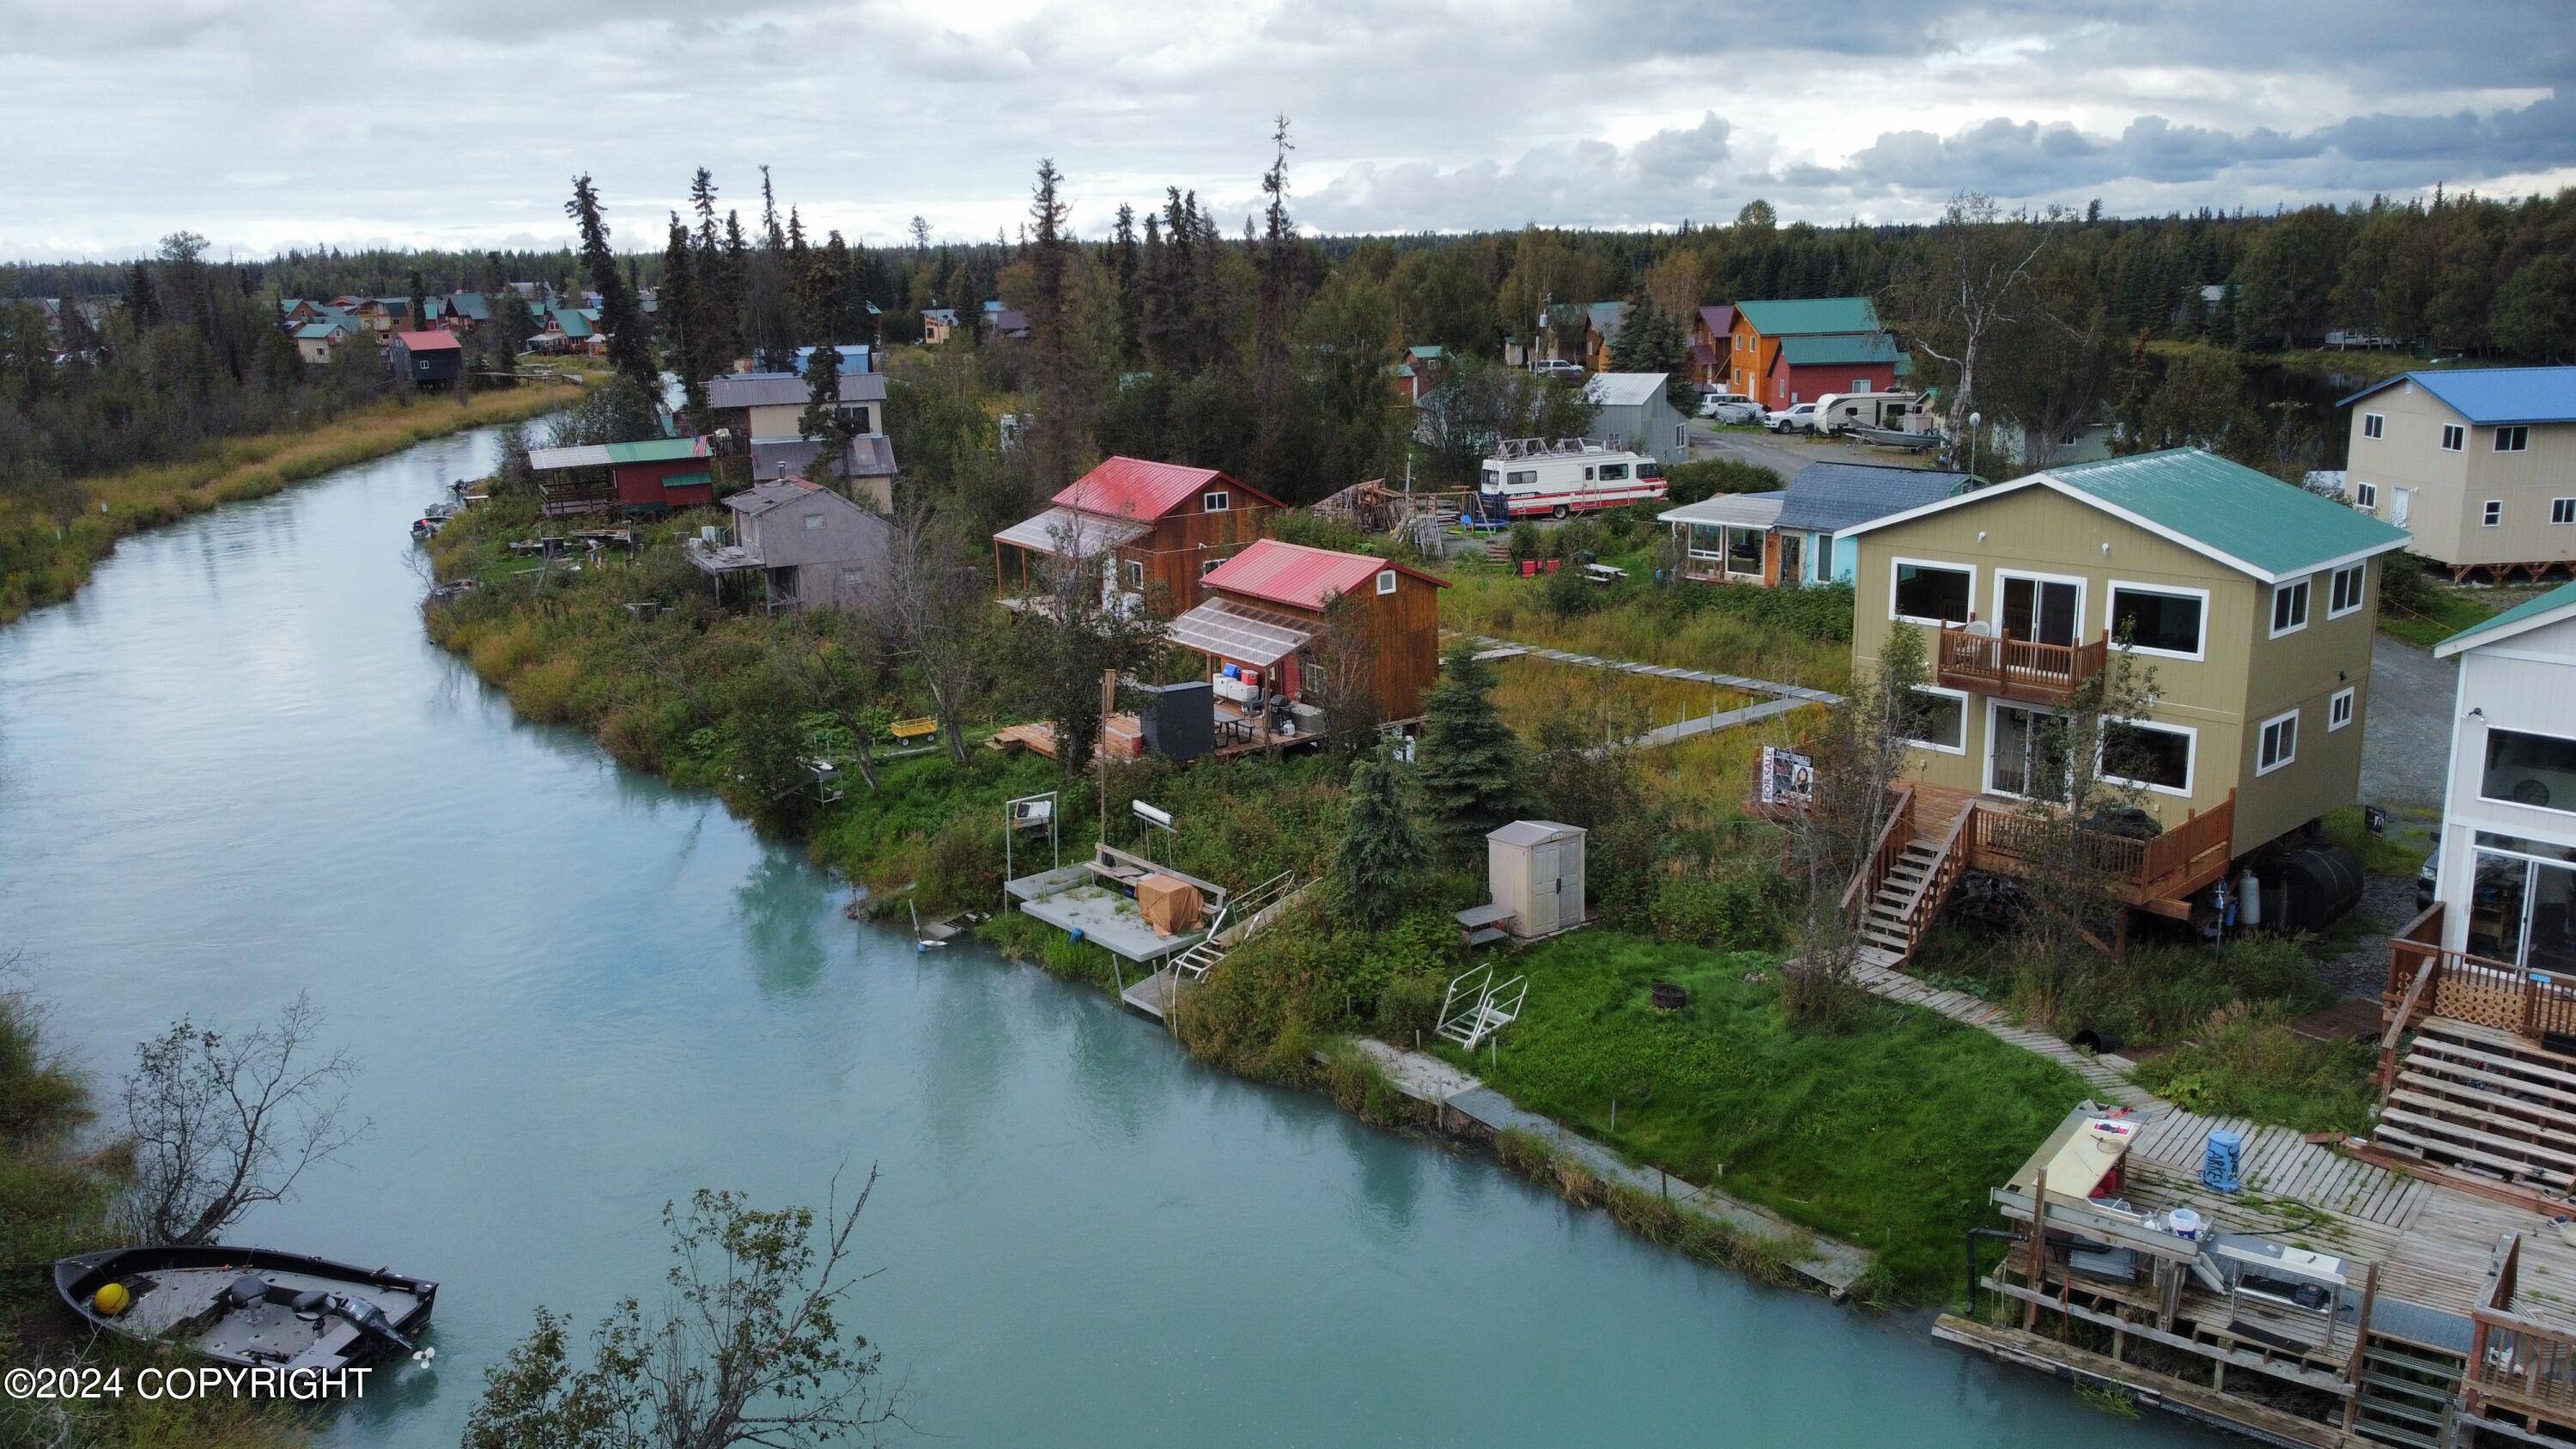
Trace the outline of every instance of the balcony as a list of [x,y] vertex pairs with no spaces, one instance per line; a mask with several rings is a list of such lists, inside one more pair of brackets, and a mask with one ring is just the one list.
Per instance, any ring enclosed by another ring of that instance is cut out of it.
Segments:
[[1936,682],[1945,687],[2028,704],[2062,705],[2107,666],[2108,638],[2070,644],[2052,644],[2014,638],[2008,633],[1992,634],[1946,625],[1941,629],[1934,663]]

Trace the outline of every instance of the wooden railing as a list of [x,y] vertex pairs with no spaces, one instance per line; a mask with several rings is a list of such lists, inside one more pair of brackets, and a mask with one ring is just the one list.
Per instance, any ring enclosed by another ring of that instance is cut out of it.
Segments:
[[1847,921],[1856,921],[1874,897],[1899,858],[1914,838],[1914,791],[1910,785],[1898,784],[1889,789],[1890,809],[1869,855],[1847,886],[1840,906]]
[[2538,1416],[2563,1427],[2576,1426],[2576,1334],[2537,1322],[2513,1311],[2519,1271],[2520,1234],[2507,1232],[2498,1242],[2485,1296],[2471,1308],[2472,1340],[2462,1392],[2463,1407],[2471,1418],[2484,1418],[2491,1406],[2512,1414]]
[[[2110,879],[2132,903],[2181,896],[2221,874],[2232,857],[2234,791],[2216,808],[2195,814],[2153,838],[2140,840],[2100,831],[2072,832],[2088,868]],[[1975,866],[2007,875],[2027,872],[2031,860],[2064,847],[2066,833],[2023,812],[1976,802],[1970,806],[1969,853]]]
[[1933,863],[1931,876],[1909,910],[1904,925],[1908,957],[1919,946],[1958,878],[1966,870],[1968,852],[1963,846],[1975,811],[1973,806],[1959,813],[1940,842],[1938,855]]
[[2007,633],[1990,635],[1945,625],[1940,632],[1934,668],[1938,684],[2007,699],[2046,704],[2062,703],[2107,666],[2108,637],[2070,644],[2052,644],[2013,638]]
[[2383,1075],[2393,1072],[2397,1038],[2423,1016],[2442,1015],[2513,1033],[2536,1042],[2552,1036],[2576,1036],[2576,983],[2550,972],[2532,970],[2507,962],[2442,948],[2445,907],[2437,901],[2391,940],[2389,974],[2383,992]]

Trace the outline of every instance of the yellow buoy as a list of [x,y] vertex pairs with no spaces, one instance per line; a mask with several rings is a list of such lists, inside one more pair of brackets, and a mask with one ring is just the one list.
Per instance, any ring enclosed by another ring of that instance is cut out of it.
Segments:
[[132,1304],[132,1294],[122,1283],[110,1282],[98,1290],[94,1296],[93,1303],[99,1312],[110,1317],[121,1315]]

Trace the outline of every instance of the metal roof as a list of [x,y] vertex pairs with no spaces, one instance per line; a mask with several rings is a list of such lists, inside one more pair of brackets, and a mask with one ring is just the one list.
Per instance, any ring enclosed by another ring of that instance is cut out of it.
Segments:
[[530,451],[529,462],[532,471],[554,471],[560,469],[707,458],[713,455],[707,437],[692,437],[538,449]]
[[2467,648],[2495,642],[2559,620],[2576,613],[2576,581],[2560,586],[2455,634],[2437,644],[2434,651],[2437,658],[2447,658]]
[[[727,373],[718,374],[708,381],[708,406],[712,409],[728,409],[761,406],[806,406],[811,399],[811,387],[801,375],[791,372]],[[839,400],[844,403],[879,402],[887,396],[886,377],[876,373],[855,373],[842,371]]]
[[1367,588],[1381,571],[1395,570],[1447,587],[1444,580],[1380,558],[1294,544],[1272,539],[1260,539],[1202,576],[1202,587],[1310,611],[1321,611],[1333,597]]
[[554,319],[560,332],[568,338],[586,338],[592,335],[593,330],[589,320],[579,309],[559,308],[554,309]]
[[1712,336],[1723,336],[1730,333],[1736,316],[1736,307],[1726,304],[1701,306],[1697,310],[1699,319]]
[[1174,619],[1168,632],[1173,643],[1238,662],[1268,667],[1307,644],[1314,635],[1306,623],[1226,599],[1211,599]]
[[1785,495],[1781,490],[1755,493],[1722,494],[1667,510],[1657,515],[1659,520],[1670,523],[1768,528],[1777,522],[1782,511]]
[[1894,364],[1902,356],[1890,337],[1883,332],[1789,335],[1781,340],[1779,358],[1790,366]]
[[1567,839],[1584,834],[1581,828],[1551,821],[1537,820],[1517,820],[1489,832],[1486,837],[1488,842],[1510,846],[1531,846]]
[[744,515],[758,515],[792,502],[811,501],[819,496],[839,499],[840,495],[834,494],[815,483],[799,478],[785,478],[762,483],[727,497],[723,501],[727,508]]
[[478,292],[458,292],[450,295],[448,301],[451,310],[471,320],[480,321],[490,320],[490,306],[488,297]]
[[1203,492],[1221,490],[1240,493],[1276,507],[1279,501],[1219,471],[1117,456],[1108,459],[1054,496],[1051,502],[1095,514],[1152,522]]
[[2179,448],[2057,468],[1870,521],[1850,532],[1869,532],[1952,507],[1968,506],[2031,487],[2045,487],[2087,504],[2266,583],[2278,583],[2404,547],[2410,535],[2367,514],[2195,448]]
[[1603,406],[1637,406],[1647,404],[1664,393],[1669,373],[1600,372],[1586,380],[1584,394],[1587,400]]
[[[798,438],[752,440],[750,447],[753,479],[760,480],[805,475],[822,449],[820,441]],[[890,477],[898,473],[891,440],[881,436],[864,436],[851,439],[844,460],[843,477]]]
[[413,352],[462,350],[460,342],[455,333],[433,329],[424,331],[396,331],[392,338],[400,343]]
[[1976,480],[1972,474],[1892,466],[1819,461],[1802,468],[1790,481],[1777,523],[1784,528],[1837,533],[1862,523],[1938,501],[1961,491]]
[[1737,312],[1761,335],[1771,337],[1810,334],[1873,332],[1882,328],[1870,298],[1862,297],[1743,301],[1735,304]]
[[2576,421],[2576,366],[2411,371],[2385,380],[2342,399],[2337,406],[2353,403],[2403,381],[2412,381],[2472,423],[2485,426]]
[[1130,541],[1149,531],[1149,526],[1133,520],[1103,516],[1056,506],[994,534],[995,541],[1058,557],[1087,558]]

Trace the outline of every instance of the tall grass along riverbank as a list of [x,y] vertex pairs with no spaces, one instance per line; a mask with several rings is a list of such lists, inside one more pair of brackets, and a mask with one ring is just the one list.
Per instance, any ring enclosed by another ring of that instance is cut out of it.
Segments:
[[564,405],[579,394],[567,384],[532,382],[509,390],[481,392],[462,402],[438,397],[400,398],[357,408],[319,426],[239,437],[222,442],[189,459],[73,480],[62,492],[78,506],[68,522],[53,517],[35,498],[0,498],[0,624],[13,620],[33,608],[69,598],[123,537],[234,501],[262,496],[330,471],[381,457],[429,439],[481,426],[522,421]]

